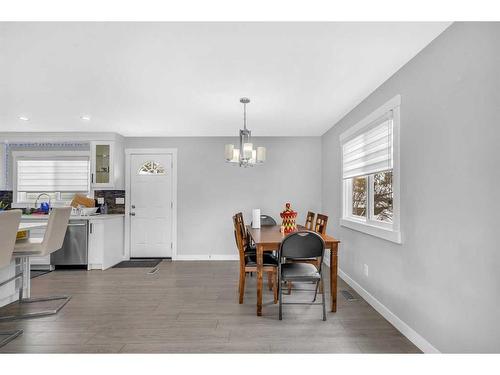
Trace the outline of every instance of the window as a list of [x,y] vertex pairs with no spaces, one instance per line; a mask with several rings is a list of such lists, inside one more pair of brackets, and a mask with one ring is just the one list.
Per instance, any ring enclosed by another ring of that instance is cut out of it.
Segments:
[[395,242],[401,243],[401,236],[399,229],[399,113],[400,97],[397,96],[363,120],[344,133],[340,137],[342,148],[342,159],[343,213],[341,221],[341,225]]
[[89,182],[89,175],[90,169],[88,156],[41,156],[19,156],[14,159],[15,181],[15,195],[16,203],[34,203],[40,193],[47,193],[50,197],[52,202],[57,201],[62,201],[66,202],[71,201],[75,193],[88,194],[90,189]]
[[138,172],[139,175],[165,175],[166,173],[164,168],[160,163],[152,161],[146,161],[141,167]]

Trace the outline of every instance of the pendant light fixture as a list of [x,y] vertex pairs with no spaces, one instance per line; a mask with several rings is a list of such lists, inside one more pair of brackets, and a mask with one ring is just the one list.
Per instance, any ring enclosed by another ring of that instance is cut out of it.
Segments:
[[225,158],[226,162],[245,167],[252,166],[264,163],[266,158],[266,151],[265,147],[256,147],[255,150],[251,138],[251,131],[247,129],[246,116],[246,106],[251,100],[247,98],[241,98],[240,101],[244,107],[244,128],[240,129],[239,138],[239,148],[237,148],[232,144],[225,144]]

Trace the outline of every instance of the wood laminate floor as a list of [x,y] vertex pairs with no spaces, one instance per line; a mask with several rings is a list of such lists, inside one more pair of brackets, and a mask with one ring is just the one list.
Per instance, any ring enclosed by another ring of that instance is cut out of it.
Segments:
[[[419,353],[418,349],[359,296],[357,301],[347,301],[339,291],[337,313],[328,313],[327,322],[321,321],[321,306],[284,306],[284,321],[277,320],[278,307],[272,303],[272,293],[265,289],[263,317],[256,317],[256,278],[248,277],[244,305],[237,304],[238,262],[161,262],[157,273],[148,275],[148,269],[131,268],[102,271],[57,271],[32,279],[33,296],[71,294],[73,299],[57,315],[43,318],[0,323],[0,331],[22,327],[24,334],[0,349],[4,353],[240,353]],[[313,295],[303,292],[295,292],[288,300],[310,299]],[[346,289],[357,295],[340,279],[339,290]]]

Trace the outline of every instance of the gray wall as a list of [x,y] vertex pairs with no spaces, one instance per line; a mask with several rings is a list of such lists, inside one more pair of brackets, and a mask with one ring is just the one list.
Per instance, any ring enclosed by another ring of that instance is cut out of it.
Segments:
[[[337,223],[341,213],[340,158],[339,134],[363,118],[395,95],[401,94],[401,223],[404,243],[399,245],[345,228],[336,228],[336,233],[341,240],[340,268],[441,352],[500,352],[500,247],[498,239],[498,218],[500,205],[497,196],[500,184],[500,23],[455,23],[323,136],[323,183],[322,196],[323,208]],[[365,277],[362,270],[364,262],[369,265],[369,277]]]
[[237,137],[194,137],[192,138],[126,138],[126,148],[142,148],[169,147],[178,149],[178,254],[182,256],[197,255],[230,255],[237,256],[232,225],[232,215],[239,211],[243,212],[246,222],[250,224],[252,208],[260,208],[262,213],[269,214],[277,220],[285,202],[290,201],[294,209],[299,212],[299,220],[304,221],[307,210],[318,211],[321,206],[321,137],[298,137],[254,138],[254,144],[267,147],[267,161],[264,165],[252,168],[241,168],[224,163],[224,144],[237,142]]

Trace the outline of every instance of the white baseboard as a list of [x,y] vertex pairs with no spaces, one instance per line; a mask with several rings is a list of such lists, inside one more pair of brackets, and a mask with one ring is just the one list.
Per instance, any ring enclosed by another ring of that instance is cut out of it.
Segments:
[[437,349],[413,329],[409,326],[392,312],[384,305],[368,292],[359,284],[339,268],[338,273],[339,277],[343,280],[350,286],[367,302],[416,346],[425,353],[440,353],[438,349]]
[[237,261],[239,260],[239,256],[235,254],[236,255],[206,254],[201,254],[185,255],[179,254],[172,260],[179,261]]

